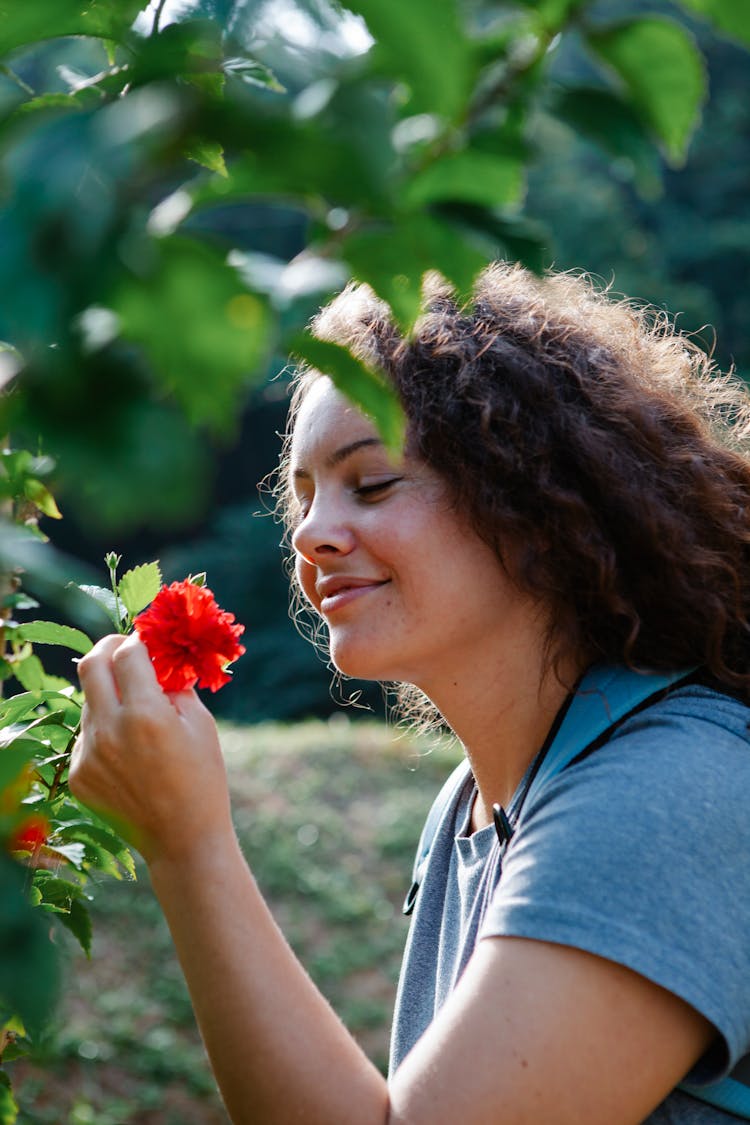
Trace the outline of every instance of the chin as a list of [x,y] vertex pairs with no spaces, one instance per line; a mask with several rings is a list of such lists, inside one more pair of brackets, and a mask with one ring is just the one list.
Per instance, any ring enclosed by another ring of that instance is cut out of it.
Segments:
[[354,645],[349,643],[337,644],[332,642],[330,648],[330,657],[335,668],[344,675],[351,678],[371,681],[390,682],[399,678],[395,672],[392,660],[388,660],[379,655],[372,645]]

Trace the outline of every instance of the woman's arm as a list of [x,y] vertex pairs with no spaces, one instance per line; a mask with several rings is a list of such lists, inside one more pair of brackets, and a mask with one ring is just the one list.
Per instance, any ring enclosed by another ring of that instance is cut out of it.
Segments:
[[309,979],[275,925],[242,856],[232,826],[223,761],[212,718],[192,692],[167,698],[157,684],[146,651],[137,639],[106,638],[78,666],[88,700],[82,734],[71,768],[71,788],[82,800],[131,824],[130,835],[148,862],[154,888],[169,923],[214,1070],[234,1125],[292,1125],[293,1121],[324,1125],[492,1125],[501,1118],[528,1125],[636,1125],[678,1082],[711,1041],[712,1027],[685,1003],[629,970],[581,951],[542,942],[500,938],[482,940],[453,996],[397,1073],[390,1091]]

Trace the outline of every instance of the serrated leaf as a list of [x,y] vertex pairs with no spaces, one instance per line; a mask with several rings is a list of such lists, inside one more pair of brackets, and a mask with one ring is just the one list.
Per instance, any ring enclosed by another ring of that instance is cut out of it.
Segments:
[[342,392],[373,420],[379,431],[386,447],[394,454],[400,454],[403,448],[404,432],[404,415],[398,399],[393,389],[388,386],[379,374],[362,363],[345,347],[306,335],[297,337],[291,342],[291,351],[322,372],[330,376],[337,387]]
[[42,514],[50,518],[61,519],[62,517],[54,498],[47,488],[39,481],[33,478],[28,478],[24,483],[24,491],[26,498],[36,506]]
[[46,674],[40,659],[32,654],[14,665],[14,676],[27,691],[35,692],[44,690],[46,683]]
[[630,101],[662,143],[666,155],[674,166],[683,163],[689,140],[699,121],[701,108],[707,92],[707,83],[704,59],[692,36],[674,21],[655,17],[646,17],[588,33],[586,39],[592,50],[614,70],[622,81]]
[[22,624],[16,632],[17,636],[32,643],[51,644],[60,645],[85,655],[93,647],[90,639],[80,630],[67,626],[45,621],[35,621]]
[[158,560],[132,568],[123,575],[118,584],[118,595],[132,618],[148,605],[156,596],[162,586],[162,577]]
[[69,911],[56,914],[59,921],[73,933],[87,957],[90,958],[93,929],[89,912],[79,899],[72,899]]
[[113,592],[106,588],[93,585],[80,585],[76,584],[76,588],[99,604],[118,630],[126,615],[125,607],[117,604]]
[[228,178],[228,171],[225,163],[223,146],[218,142],[203,140],[195,140],[185,148],[185,156],[189,159],[224,178]]
[[[135,879],[136,875],[134,860],[131,852],[123,842],[116,834],[105,828],[87,821],[69,822],[59,829],[59,834],[62,838],[90,843],[105,852],[120,864],[130,878]],[[115,869],[109,872],[119,876],[119,872]],[[105,865],[98,864],[101,868]]]

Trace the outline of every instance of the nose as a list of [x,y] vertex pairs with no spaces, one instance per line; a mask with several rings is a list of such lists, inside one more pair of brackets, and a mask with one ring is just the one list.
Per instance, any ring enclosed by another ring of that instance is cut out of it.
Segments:
[[347,554],[354,548],[355,538],[353,530],[334,506],[323,502],[316,497],[307,513],[298,525],[292,535],[292,547],[299,556],[314,564],[323,556],[334,554]]

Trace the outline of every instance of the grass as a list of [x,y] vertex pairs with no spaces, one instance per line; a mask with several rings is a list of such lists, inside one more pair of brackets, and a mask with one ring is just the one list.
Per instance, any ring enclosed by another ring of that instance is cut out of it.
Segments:
[[[429,804],[456,757],[456,749],[440,745],[427,754],[425,744],[396,736],[382,725],[338,716],[328,722],[310,722],[293,726],[221,727],[237,831],[248,859],[282,929],[314,979],[375,1063],[385,1070],[396,979],[408,922],[401,913],[418,835]],[[228,1125],[209,1070],[168,933],[142,868],[136,884],[100,883],[93,902],[94,951],[89,963],[62,931],[56,935],[66,967],[66,989],[53,1029],[32,1058],[8,1065],[25,1125]]]

